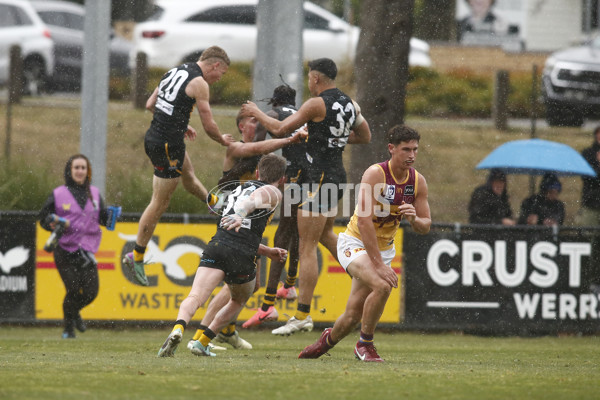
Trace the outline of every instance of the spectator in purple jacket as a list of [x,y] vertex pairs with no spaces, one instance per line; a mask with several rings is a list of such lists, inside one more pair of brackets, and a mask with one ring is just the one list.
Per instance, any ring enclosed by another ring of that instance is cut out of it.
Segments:
[[102,233],[99,225],[107,225],[108,213],[98,189],[90,184],[92,174],[90,162],[86,156],[78,154],[69,158],[66,164],[64,174],[65,184],[54,189],[38,215],[43,229],[51,231],[62,225],[63,231],[54,250],[54,258],[56,267],[65,286],[66,294],[63,302],[64,326],[63,339],[75,338],[75,328],[81,332],[86,331],[86,326],[80,315],[80,310],[91,303],[97,296],[99,288],[97,265],[94,255],[98,250]]

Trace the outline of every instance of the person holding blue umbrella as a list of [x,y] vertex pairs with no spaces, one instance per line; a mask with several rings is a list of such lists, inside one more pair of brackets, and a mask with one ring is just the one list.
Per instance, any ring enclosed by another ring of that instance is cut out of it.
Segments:
[[476,188],[473,193],[468,207],[469,213],[469,223],[474,224],[494,224],[512,226],[516,224],[513,218],[507,190],[506,174],[502,170],[494,168],[490,170],[490,174],[486,183]]
[[562,185],[556,175],[552,173],[548,173],[544,175],[540,184],[540,192],[527,198],[522,202],[521,209],[521,213],[517,224],[554,226],[559,225],[563,225],[565,217],[565,205],[563,201],[559,200],[559,196],[562,189]]

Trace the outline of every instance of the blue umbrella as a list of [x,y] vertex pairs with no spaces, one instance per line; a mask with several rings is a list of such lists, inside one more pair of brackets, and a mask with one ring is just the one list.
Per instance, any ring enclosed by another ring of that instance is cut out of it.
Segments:
[[542,175],[549,172],[564,176],[575,175],[597,176],[595,172],[582,156],[568,145],[541,139],[529,139],[508,142],[501,145],[494,150],[476,166],[476,169],[488,169],[497,168],[507,173],[537,175]]

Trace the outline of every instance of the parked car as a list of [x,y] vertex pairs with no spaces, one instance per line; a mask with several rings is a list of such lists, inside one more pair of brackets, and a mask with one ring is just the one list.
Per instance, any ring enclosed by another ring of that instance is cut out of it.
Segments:
[[[133,32],[134,53],[143,52],[148,55],[148,66],[169,68],[178,63],[197,60],[204,49],[212,45],[217,45],[225,49],[232,61],[253,61],[256,53],[256,11],[258,0],[155,0],[156,11],[147,21],[137,24]],[[348,23],[326,10],[305,0],[304,5],[303,57],[307,60],[323,57],[329,57],[336,61],[354,60],[360,29]],[[411,37],[409,61],[410,66],[431,66],[428,43]],[[132,56],[129,61],[134,62],[136,56]]]
[[10,59],[10,48],[14,45],[20,45],[23,62],[24,90],[26,94],[39,94],[44,88],[46,77],[52,75],[54,67],[53,42],[50,37],[50,33],[46,26],[36,13],[29,2],[24,0],[0,0],[0,85],[6,85],[9,79]]
[[546,120],[550,126],[582,126],[586,117],[600,117],[600,36],[581,46],[564,49],[551,54],[546,61],[542,76],[543,84],[542,90],[546,113]]
[[[85,7],[71,2],[61,1],[43,0],[45,1],[30,1],[33,6],[50,31],[54,46],[55,65],[54,74],[48,79],[52,88],[79,90],[81,86],[81,79],[83,60]],[[128,76],[130,71],[129,66],[129,55],[133,46],[131,42],[118,36],[111,32],[111,37],[109,51],[109,58],[111,73],[120,76]]]

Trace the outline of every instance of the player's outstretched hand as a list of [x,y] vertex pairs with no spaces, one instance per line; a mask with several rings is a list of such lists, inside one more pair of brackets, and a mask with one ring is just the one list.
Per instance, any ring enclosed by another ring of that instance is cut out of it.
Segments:
[[221,144],[226,147],[230,145],[231,143],[235,142],[235,138],[230,134],[223,134],[222,137],[223,140],[222,140]]
[[287,250],[281,248],[275,247],[271,248],[270,247],[267,255],[270,259],[284,263],[287,259],[288,254]]
[[308,133],[304,128],[300,128],[302,129],[298,129],[290,138],[291,143],[299,143],[305,141],[308,136]]

